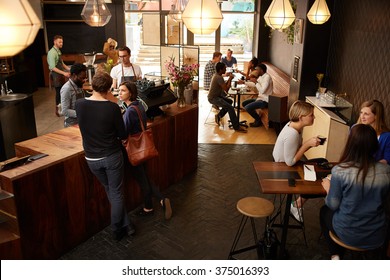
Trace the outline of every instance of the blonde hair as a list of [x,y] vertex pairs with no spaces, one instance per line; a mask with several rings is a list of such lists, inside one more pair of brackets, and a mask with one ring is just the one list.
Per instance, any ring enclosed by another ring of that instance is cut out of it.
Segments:
[[312,113],[314,109],[314,106],[311,104],[304,101],[298,100],[292,104],[292,105],[289,111],[289,117],[290,121],[294,122],[298,122],[301,116],[306,116]]

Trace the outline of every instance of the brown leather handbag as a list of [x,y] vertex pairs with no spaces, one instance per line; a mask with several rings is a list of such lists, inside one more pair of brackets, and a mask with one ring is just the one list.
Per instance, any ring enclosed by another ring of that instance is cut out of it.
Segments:
[[126,149],[129,161],[134,167],[150,159],[158,156],[158,151],[154,144],[153,135],[151,130],[144,127],[139,109],[135,106],[131,106],[137,111],[140,123],[141,129],[142,127],[142,132],[136,134],[130,135],[128,137],[126,145]]

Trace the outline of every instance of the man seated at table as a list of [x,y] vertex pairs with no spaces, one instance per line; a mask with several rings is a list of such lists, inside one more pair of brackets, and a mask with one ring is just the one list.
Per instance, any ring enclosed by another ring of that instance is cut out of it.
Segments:
[[208,60],[210,61],[206,64],[204,72],[204,90],[209,90],[211,82],[211,80],[216,71],[215,67],[217,62],[220,62],[222,54],[222,53],[217,51],[213,53],[213,55],[212,60]]
[[220,121],[228,111],[230,120],[235,131],[240,132],[248,132],[240,126],[238,118],[232,105],[232,101],[227,97],[226,93],[231,86],[231,82],[234,76],[231,72],[226,83],[223,76],[226,72],[226,65],[219,61],[216,65],[216,74],[213,75],[210,88],[208,95],[208,101],[212,104],[222,108],[215,116],[215,120],[218,125],[220,125]]
[[233,52],[233,50],[229,49],[227,50],[227,54],[226,56],[222,58],[222,62],[228,67],[233,68],[237,68],[237,62],[236,58],[232,56]]
[[269,97],[273,92],[273,82],[271,76],[267,72],[267,68],[265,64],[259,64],[259,73],[260,75],[255,84],[253,81],[244,82],[246,81],[238,81],[239,84],[245,84],[247,86],[256,88],[258,92],[257,98],[248,99],[243,102],[243,105],[246,111],[253,117],[255,121],[249,125],[252,127],[257,127],[261,126],[261,117],[256,111],[256,109],[263,109],[268,107],[268,103]]

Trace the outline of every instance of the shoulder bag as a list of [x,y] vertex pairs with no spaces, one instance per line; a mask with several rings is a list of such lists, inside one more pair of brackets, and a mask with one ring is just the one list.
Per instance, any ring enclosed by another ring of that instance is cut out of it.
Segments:
[[141,129],[142,127],[142,132],[136,134],[130,135],[128,137],[126,145],[126,149],[129,161],[134,167],[150,159],[158,156],[158,152],[154,144],[153,135],[151,130],[144,127],[139,109],[135,106],[131,105],[137,111],[140,123]]

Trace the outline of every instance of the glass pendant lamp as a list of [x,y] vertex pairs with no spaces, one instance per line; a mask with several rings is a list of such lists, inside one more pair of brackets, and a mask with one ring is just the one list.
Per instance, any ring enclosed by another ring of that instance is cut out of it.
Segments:
[[295,15],[290,2],[289,0],[273,0],[269,7],[264,16],[266,23],[269,26],[273,29],[280,30],[284,29],[291,25],[294,21],[295,19]]
[[93,27],[101,27],[106,25],[109,21],[111,17],[111,14],[104,0],[87,0],[82,11],[81,15],[84,21],[89,25]]
[[329,20],[329,19],[331,15],[327,5],[326,0],[316,0],[307,14],[307,17],[311,23],[316,24],[322,24]]

